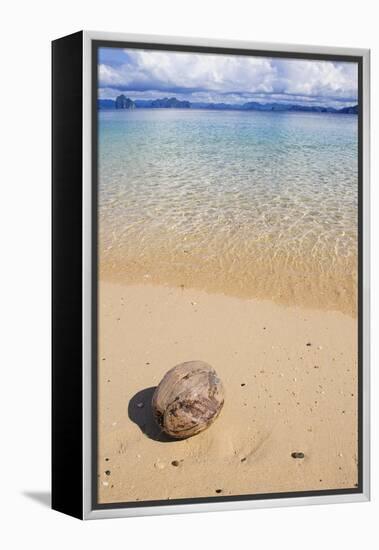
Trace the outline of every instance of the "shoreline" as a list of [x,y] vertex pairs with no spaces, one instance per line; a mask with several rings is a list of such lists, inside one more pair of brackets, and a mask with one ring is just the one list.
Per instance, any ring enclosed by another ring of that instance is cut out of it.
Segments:
[[[148,269],[140,267],[132,261],[128,261],[128,274],[123,270],[116,269],[117,264],[107,261],[102,261],[99,273],[99,280],[118,285],[149,285],[157,287],[169,287],[177,289],[193,290],[208,294],[245,300],[252,300],[265,301],[286,307],[293,307],[327,312],[332,311],[341,313],[357,319],[358,302],[356,273],[337,277],[334,273],[323,273],[312,277],[308,274],[298,274],[275,269],[275,274],[256,271],[254,275],[250,272],[249,277],[238,281],[233,278],[220,279],[215,271],[213,278],[209,276],[212,270],[206,273],[197,272],[192,274],[190,267],[177,273],[170,269],[162,273],[162,267],[159,262],[159,273],[156,269],[154,262],[150,263]],[[169,266],[170,262],[168,258],[165,263]]]
[[[352,488],[357,482],[357,319],[337,311],[316,310],[277,304],[266,300],[237,298],[189,288],[135,284],[123,285],[99,280],[99,448],[98,465],[99,499],[100,503],[180,498],[189,498],[276,492]],[[151,417],[150,402],[153,389],[168,369],[181,362],[196,359],[207,361],[216,369],[224,384],[226,395],[225,404],[220,416],[207,431],[184,441],[163,441]],[[293,459],[292,452],[304,453],[304,459]]]

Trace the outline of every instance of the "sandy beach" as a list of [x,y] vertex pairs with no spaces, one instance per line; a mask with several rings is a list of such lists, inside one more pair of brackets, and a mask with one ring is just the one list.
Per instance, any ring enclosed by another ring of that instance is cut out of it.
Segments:
[[[99,309],[99,409],[98,498],[101,503],[268,493],[277,492],[353,488],[357,480],[357,319],[341,312],[291,307],[262,300],[237,298],[187,288],[142,284],[124,285],[100,280]],[[226,400],[220,416],[208,430],[185,441],[166,441],[155,425],[151,415],[150,403],[153,390],[167,370],[181,362],[196,359],[207,361],[216,369],[225,386]],[[291,453],[303,453],[304,458],[293,458]]]

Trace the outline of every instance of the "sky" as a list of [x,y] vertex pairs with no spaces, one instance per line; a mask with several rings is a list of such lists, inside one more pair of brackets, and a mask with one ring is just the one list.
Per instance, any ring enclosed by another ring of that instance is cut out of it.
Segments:
[[99,97],[113,99],[122,93],[133,99],[153,99],[165,97],[172,97],[193,102],[204,102],[242,104],[249,101],[306,104],[339,107],[356,104],[358,93],[357,89],[358,71],[356,63],[327,61],[194,53],[112,48],[99,48],[98,74],[99,78]]

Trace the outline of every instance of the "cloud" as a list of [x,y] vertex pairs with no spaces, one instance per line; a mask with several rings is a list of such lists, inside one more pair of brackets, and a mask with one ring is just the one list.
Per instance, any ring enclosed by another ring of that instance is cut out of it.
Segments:
[[306,102],[319,98],[321,102],[357,101],[357,65],[353,63],[341,63],[326,61],[223,55],[146,50],[126,50],[107,48],[101,48],[99,59],[99,85],[102,97],[111,97],[121,91],[142,96],[150,93],[177,95],[193,100],[203,94],[210,101],[225,101],[236,103],[257,98],[268,99],[275,96],[281,100],[297,97],[299,101]]
[[319,61],[297,60],[290,60],[277,60],[273,61],[277,69],[277,78],[275,83],[276,91],[283,93],[294,94],[301,94],[305,96],[313,96],[348,97],[357,98],[357,65],[354,63],[337,63],[329,61]]

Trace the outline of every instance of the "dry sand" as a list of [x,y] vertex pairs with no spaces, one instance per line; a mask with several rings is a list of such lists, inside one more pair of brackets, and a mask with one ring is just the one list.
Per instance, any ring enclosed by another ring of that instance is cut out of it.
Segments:
[[[287,307],[269,302],[236,298],[184,288],[142,285],[123,285],[101,281],[99,301],[99,502],[103,503],[280,492],[352,488],[357,482],[357,320],[340,312]],[[152,421],[150,403],[153,389],[168,369],[182,361],[203,359],[216,369],[225,386],[226,400],[220,416],[207,431],[185,441],[165,441]],[[292,452],[304,452],[304,459],[292,458]]]

